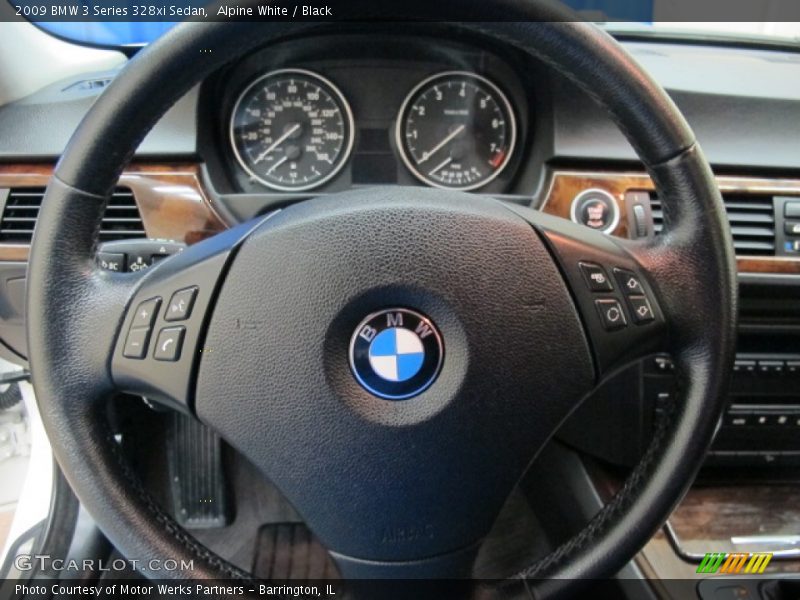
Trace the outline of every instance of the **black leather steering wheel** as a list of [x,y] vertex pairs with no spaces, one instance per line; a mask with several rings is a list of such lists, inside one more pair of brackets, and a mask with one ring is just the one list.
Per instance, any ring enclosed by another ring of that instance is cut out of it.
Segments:
[[[455,24],[450,27],[504,40],[547,62],[576,82],[606,108],[635,148],[655,182],[664,207],[665,233],[645,243],[621,240],[527,209],[464,193],[404,187],[349,192],[296,204],[203,241],[140,275],[103,272],[94,265],[97,232],[107,198],[142,138],[167,109],[203,77],[260,45],[315,25],[278,23],[192,24],[180,26],[133,58],[90,110],[74,135],[47,190],[33,243],[28,278],[28,335],[34,386],[54,452],[76,494],[123,556],[195,561],[195,571],[171,575],[198,578],[245,578],[249,576],[206,549],[157,506],[127,466],[107,426],[103,402],[117,390],[136,391],[194,414],[261,469],[283,492],[332,552],[344,577],[463,577],[506,497],[541,448],[584,397],[621,364],[659,349],[672,353],[679,390],[670,416],[619,493],[577,536],[517,576],[517,592],[569,593],[583,579],[611,575],[636,553],[664,521],[695,475],[715,430],[732,361],[736,308],[735,261],[723,206],[710,169],[677,107],[612,38],[589,24],[559,20],[561,15],[532,2],[498,1],[459,5],[460,15],[487,18],[501,10],[516,22]],[[372,312],[395,308],[412,309],[428,318],[442,338],[445,358],[434,384],[410,400],[388,401],[373,396],[358,383],[348,364],[348,346],[361,321]],[[613,292],[591,292],[578,263],[589,262],[638,280],[637,295],[647,297],[653,319],[635,323],[634,302],[615,279]],[[162,327],[184,326],[181,354],[175,362],[154,361],[151,348]],[[190,318],[168,323],[162,310],[176,290],[197,288]],[[150,352],[142,359],[125,357],[129,331],[139,326],[151,331]],[[153,320],[138,309],[153,297],[162,299]],[[384,2],[398,11],[409,3]]]

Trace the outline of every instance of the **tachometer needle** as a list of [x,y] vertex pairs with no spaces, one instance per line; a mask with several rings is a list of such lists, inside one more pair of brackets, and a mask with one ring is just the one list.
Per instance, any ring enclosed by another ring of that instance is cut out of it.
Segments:
[[285,156],[271,166],[265,174],[269,174],[276,169],[281,165],[288,160],[288,156]]
[[287,139],[300,128],[300,124],[296,124],[290,128],[274,142],[260,155],[255,159],[254,164],[258,163],[262,160],[283,142]]
[[423,158],[419,162],[418,164],[421,164],[428,160],[429,158],[452,140],[458,135],[465,129],[465,125],[461,124],[455,129],[447,136],[440,142],[429,151],[423,154]]
[[443,161],[428,173],[429,177],[433,175],[438,171],[449,164],[453,160],[452,157],[449,157]]

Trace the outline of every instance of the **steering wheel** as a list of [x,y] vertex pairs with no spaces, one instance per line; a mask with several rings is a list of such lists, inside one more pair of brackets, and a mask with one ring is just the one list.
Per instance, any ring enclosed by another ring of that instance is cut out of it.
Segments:
[[[122,457],[105,418],[104,402],[119,389],[162,400],[202,421],[257,466],[287,497],[332,554],[345,578],[461,577],[468,575],[477,549],[514,485],[563,420],[606,378],[625,363],[656,351],[668,351],[674,359],[678,390],[671,412],[615,498],[575,537],[513,578],[508,589],[545,594],[573,591],[582,580],[610,575],[631,559],[661,525],[693,479],[716,428],[733,357],[736,304],[735,261],[722,202],[709,167],[686,122],[667,95],[612,38],[592,25],[562,19],[553,9],[531,2],[497,1],[459,4],[459,14],[487,19],[501,10],[512,23],[463,22],[450,27],[509,42],[567,75],[604,106],[633,145],[655,183],[663,203],[665,232],[649,241],[619,240],[537,211],[462,192],[400,187],[360,190],[309,200],[232,228],[138,275],[103,272],[94,263],[98,227],[110,192],[145,134],[174,102],[211,72],[265,43],[318,25],[293,23],[182,24],[133,58],[89,111],[70,142],[48,187],[33,243],[28,278],[28,335],[34,386],[56,458],[77,495],[112,543],[126,556],[194,561],[194,570],[172,576],[221,579],[249,577],[196,541],[154,502]],[[409,377],[385,377],[372,359],[379,335],[400,354],[400,338],[418,363]],[[191,312],[177,321],[163,311],[178,290],[191,295]],[[179,354],[157,343],[171,327]],[[585,267],[601,267],[607,277],[592,277]],[[385,2],[399,12],[407,3]],[[596,291],[599,278],[611,287]]]

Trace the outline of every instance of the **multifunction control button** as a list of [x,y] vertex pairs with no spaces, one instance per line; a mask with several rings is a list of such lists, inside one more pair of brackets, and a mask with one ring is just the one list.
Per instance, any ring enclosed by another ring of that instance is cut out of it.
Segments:
[[134,314],[127,334],[126,341],[123,351],[123,355],[128,358],[138,359],[142,359],[146,356],[152,327],[161,302],[161,297],[156,297],[142,302],[138,305]]
[[607,292],[613,290],[613,286],[603,267],[594,263],[580,262],[579,266],[589,289],[594,292]]
[[145,329],[133,329],[129,330],[126,340],[125,346],[123,351],[123,355],[128,358],[137,359],[143,359],[146,354],[150,335],[150,328]]
[[629,296],[628,299],[633,320],[635,323],[640,324],[651,322],[655,318],[650,304],[647,298],[643,295],[637,295],[635,296]]
[[164,328],[159,332],[154,351],[154,359],[161,361],[177,361],[180,357],[185,331],[185,326]]
[[640,280],[635,274],[629,271],[617,268],[614,269],[614,274],[623,292],[628,295],[640,295],[644,293]]
[[131,328],[147,328],[151,327],[157,314],[160,302],[160,298],[152,298],[141,303],[138,305],[131,324]]
[[599,299],[595,301],[595,305],[599,313],[603,325],[605,329],[611,331],[623,328],[627,323],[621,305],[618,300],[611,298]]
[[167,321],[181,321],[190,318],[192,308],[198,290],[197,286],[176,291],[173,295],[167,307],[164,319]]

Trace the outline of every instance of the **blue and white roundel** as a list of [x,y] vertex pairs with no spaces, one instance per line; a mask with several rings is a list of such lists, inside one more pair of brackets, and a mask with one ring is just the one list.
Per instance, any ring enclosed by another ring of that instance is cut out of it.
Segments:
[[438,375],[443,361],[444,349],[441,337],[435,326],[428,318],[413,310],[402,308],[384,310],[371,314],[358,325],[352,336],[350,346],[350,364],[354,377],[362,387],[375,396],[389,400],[404,400],[420,394],[432,384]]
[[421,369],[425,354],[422,342],[415,333],[407,329],[394,327],[383,331],[374,338],[369,349],[369,361],[376,374],[389,381],[405,381],[415,376]]

